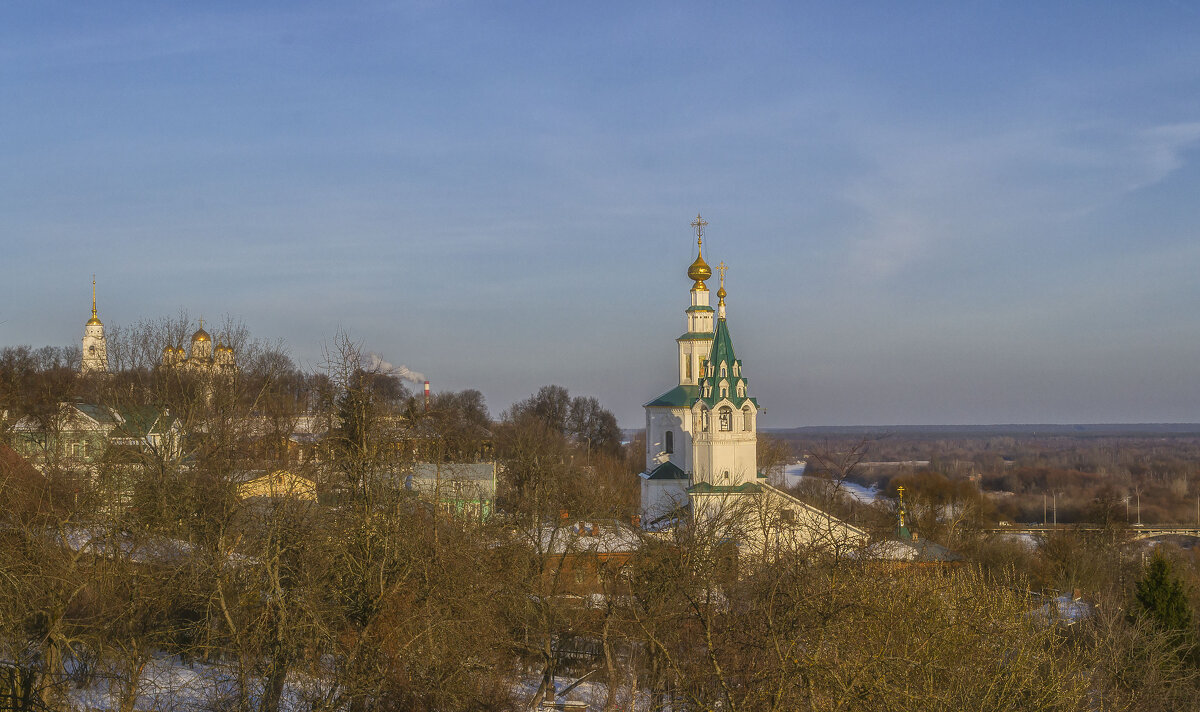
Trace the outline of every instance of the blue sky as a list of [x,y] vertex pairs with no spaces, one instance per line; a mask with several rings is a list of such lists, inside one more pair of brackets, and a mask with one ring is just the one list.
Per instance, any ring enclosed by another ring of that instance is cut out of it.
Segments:
[[325,342],[341,327],[389,361],[426,373],[438,388],[480,388],[495,414],[547,382],[597,397],[629,427],[641,423],[640,404],[673,384],[674,339],[683,329],[693,243],[688,223],[699,210],[708,221],[708,256],[728,263],[729,325],[769,427],[828,424],[1200,421],[1200,42],[1200,14],[1189,3],[252,3],[0,3],[0,344],[77,344],[87,313],[91,273],[96,272],[106,325],[178,313],[241,318],[259,338],[285,340],[298,363],[316,368]]

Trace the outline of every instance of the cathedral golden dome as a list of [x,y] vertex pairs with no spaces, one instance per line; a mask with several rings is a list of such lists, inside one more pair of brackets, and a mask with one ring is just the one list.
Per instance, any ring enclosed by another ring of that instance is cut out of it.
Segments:
[[86,323],[87,326],[102,326],[102,323],[94,313],[93,315]]
[[192,343],[203,342],[210,342],[211,339],[208,333],[201,327],[193,335],[191,339]]
[[702,254],[698,254],[696,260],[689,266],[687,274],[689,278],[701,283],[712,277],[712,271],[708,264],[703,259]]

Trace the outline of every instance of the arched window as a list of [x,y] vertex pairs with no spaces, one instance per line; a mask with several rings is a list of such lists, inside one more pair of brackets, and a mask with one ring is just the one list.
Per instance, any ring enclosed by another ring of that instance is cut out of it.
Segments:
[[751,409],[747,406],[743,408],[743,429],[750,432],[753,428],[752,415]]
[[725,362],[721,362],[720,373],[721,377],[727,377],[727,365]]
[[737,388],[737,394],[739,398],[745,397],[745,389],[744,382],[740,381],[739,380]]
[[668,455],[673,453],[673,431],[666,431],[664,438],[664,443],[665,451]]
[[723,406],[719,412],[719,426],[721,431],[732,431],[732,410],[727,406]]
[[692,378],[693,369],[692,362],[692,357],[690,354],[685,356],[685,378],[689,380]]
[[708,409],[702,408],[700,412],[700,429],[706,433],[709,429],[709,414]]
[[724,398],[728,397],[728,384],[723,381],[720,386],[720,397]]
[[740,376],[740,362],[735,361],[733,365],[733,372],[735,376]]

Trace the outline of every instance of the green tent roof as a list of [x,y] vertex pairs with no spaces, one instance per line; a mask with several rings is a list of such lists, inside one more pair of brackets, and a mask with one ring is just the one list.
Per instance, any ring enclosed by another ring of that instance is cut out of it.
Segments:
[[[740,361],[736,356],[727,324],[725,318],[720,318],[717,323],[712,346],[706,365],[712,368],[713,376],[701,378],[699,383],[700,393],[704,393],[709,386],[708,395],[699,398],[712,408],[719,400],[728,399],[738,408],[748,401],[757,406],[757,402],[746,396],[738,397],[737,386],[740,381],[744,388],[743,392],[748,394],[748,381],[743,374]],[[726,380],[729,386],[727,395],[723,397],[720,391],[721,380]],[[726,375],[722,376],[721,367],[724,366]]]

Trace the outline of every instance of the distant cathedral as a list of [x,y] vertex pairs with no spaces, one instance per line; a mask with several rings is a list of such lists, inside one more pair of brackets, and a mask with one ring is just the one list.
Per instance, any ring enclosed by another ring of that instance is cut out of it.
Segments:
[[96,283],[93,277],[93,298],[91,318],[86,322],[84,334],[82,341],[82,356],[80,373],[84,374],[107,373],[108,365],[107,348],[103,325],[97,316],[96,293]]
[[218,341],[214,349],[212,338],[203,328],[203,320],[201,319],[199,328],[192,336],[190,342],[190,353],[185,351],[182,346],[173,346],[169,344],[163,348],[161,362],[162,368],[178,369],[185,373],[197,375],[232,375],[237,372],[237,368],[234,350]]
[[[190,338],[190,354],[180,346],[167,345],[162,352],[161,367],[179,369],[186,373],[200,375],[232,375],[237,373],[236,357],[233,348],[218,342],[214,348],[211,336],[205,331],[201,319],[200,327]],[[96,297],[96,283],[93,277],[92,317],[86,322],[82,343],[81,375],[108,373],[107,345],[103,324],[98,317]]]

